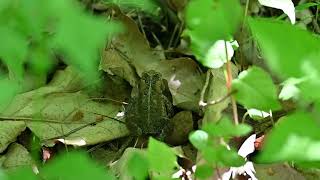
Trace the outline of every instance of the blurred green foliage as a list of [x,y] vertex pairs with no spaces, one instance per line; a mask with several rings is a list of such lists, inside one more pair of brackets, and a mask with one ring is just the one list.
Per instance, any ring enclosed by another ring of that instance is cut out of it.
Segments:
[[187,28],[184,34],[190,36],[191,40],[191,48],[193,52],[199,61],[205,64],[211,64],[203,61],[206,59],[204,58],[208,52],[209,48],[218,40],[230,40],[237,29],[241,21],[242,17],[242,9],[238,0],[218,0],[214,1],[210,0],[191,0],[186,9],[186,24]]
[[117,32],[121,31],[121,25],[106,19],[102,19],[86,13],[79,4],[74,1],[57,0],[53,1],[31,0],[20,0],[16,1],[6,0],[2,0],[0,4],[0,37],[1,41],[0,48],[0,56],[1,62],[6,66],[2,70],[0,84],[2,88],[0,99],[1,103],[9,103],[13,96],[17,93],[21,91],[21,85],[24,80],[27,66],[30,72],[37,75],[39,79],[44,76],[46,76],[48,71],[53,68],[56,63],[56,56],[62,56],[63,61],[68,64],[74,66],[81,72],[86,74],[87,80],[92,80],[98,77],[99,49],[103,48],[106,42],[107,37]]
[[[98,75],[99,49],[104,48],[107,38],[123,29],[119,23],[96,17],[85,12],[80,5],[74,1],[58,0],[49,1],[35,0],[0,0],[0,57],[2,64],[0,83],[0,102],[7,105],[15,95],[21,91],[21,85],[27,70],[41,77],[46,76],[56,63],[56,56],[61,56],[64,62],[75,67],[81,72],[86,74],[87,80],[94,80]],[[302,80],[296,85],[302,96],[295,99],[298,105],[298,110],[294,113],[281,119],[279,123],[271,132],[266,142],[259,159],[261,163],[291,161],[310,165],[320,160],[319,147],[320,141],[318,119],[320,97],[318,91],[320,87],[320,40],[318,36],[282,21],[271,19],[250,18],[248,24],[265,60],[274,74],[282,81],[291,78],[298,78]],[[186,9],[186,27],[185,34],[191,38],[191,50],[201,63],[209,48],[218,40],[229,40],[238,28],[242,18],[242,9],[238,0],[191,0]],[[198,178],[206,178],[212,175],[214,166],[240,166],[245,163],[243,158],[233,149],[229,149],[216,140],[221,139],[228,141],[231,137],[246,135],[252,129],[244,125],[234,125],[227,119],[223,119],[217,124],[205,124],[203,128],[192,133],[189,138],[191,143],[199,150],[206,162],[200,166],[196,173]],[[261,110],[277,110],[281,108],[277,98],[277,89],[268,73],[257,67],[252,67],[234,80],[232,88],[236,90],[235,99],[247,108],[257,108]],[[143,179],[152,171],[157,173],[157,179],[169,178],[177,164],[175,153],[165,144],[151,138],[149,144],[146,157],[138,155],[132,157],[129,161],[129,174],[139,179]],[[81,153],[69,153],[64,156],[59,157],[43,169],[42,175],[50,179],[58,178],[67,179],[110,179],[115,178],[103,170]],[[143,8],[147,11],[153,12],[154,4],[141,0],[129,1],[105,0],[122,6]],[[21,169],[7,176],[11,179],[39,179],[28,169]],[[309,111],[311,104],[315,104],[315,112]],[[132,167],[145,167],[146,163],[149,169],[143,168],[136,169]]]
[[243,105],[248,109],[253,108],[266,111],[273,110],[278,110],[281,108],[280,104],[277,100],[277,90],[269,74],[262,69],[258,67],[252,67],[247,70],[240,73],[237,79],[233,80],[232,85],[233,90],[236,91],[235,96],[239,103]]

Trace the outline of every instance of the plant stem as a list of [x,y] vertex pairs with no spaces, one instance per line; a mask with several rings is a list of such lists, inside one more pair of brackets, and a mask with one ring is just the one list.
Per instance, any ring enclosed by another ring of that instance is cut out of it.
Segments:
[[243,23],[242,21],[241,31],[243,31],[244,25],[247,17],[248,11],[249,1],[251,0],[246,0],[246,4],[244,16]]
[[[228,56],[227,44],[226,41],[224,41],[225,45],[225,50],[227,62],[226,65],[226,73],[227,71],[226,80],[226,84],[228,91],[228,93],[231,93],[232,74],[231,71],[231,63]],[[233,113],[234,124],[237,125],[239,124],[238,118],[237,107],[236,102],[233,96],[231,96],[231,101],[232,105]]]

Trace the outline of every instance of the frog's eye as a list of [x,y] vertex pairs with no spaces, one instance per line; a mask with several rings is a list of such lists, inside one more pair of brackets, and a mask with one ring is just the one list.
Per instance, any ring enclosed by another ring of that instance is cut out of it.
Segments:
[[154,73],[153,79],[159,81],[157,80],[161,80],[161,75],[157,73],[155,75]]
[[141,79],[146,80],[148,78],[148,74],[144,72],[141,77]]

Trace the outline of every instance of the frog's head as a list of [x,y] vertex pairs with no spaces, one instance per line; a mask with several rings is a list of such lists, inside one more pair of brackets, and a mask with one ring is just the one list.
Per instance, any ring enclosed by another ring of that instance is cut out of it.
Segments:
[[149,70],[151,71],[144,72],[142,75],[142,78],[141,78],[143,82],[146,87],[151,87],[157,91],[158,92],[162,92],[164,90],[165,86],[163,83],[162,77],[161,74],[153,70]]

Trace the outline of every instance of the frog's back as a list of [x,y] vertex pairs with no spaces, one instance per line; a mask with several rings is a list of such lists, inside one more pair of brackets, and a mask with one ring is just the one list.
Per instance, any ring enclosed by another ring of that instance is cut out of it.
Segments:
[[[128,106],[130,106],[126,112],[126,123],[129,130],[135,135],[150,135],[157,136],[163,133],[165,128],[168,127],[169,119],[166,106],[166,102],[169,100],[162,94],[163,89],[163,82],[160,74],[154,71],[149,71],[144,73],[138,86],[138,92],[135,97],[132,98]],[[131,129],[135,127],[137,129]]]

